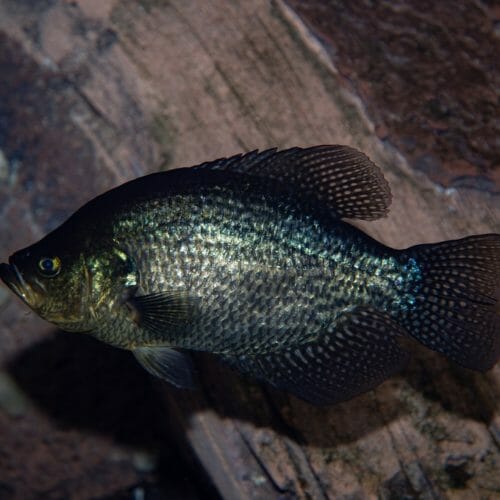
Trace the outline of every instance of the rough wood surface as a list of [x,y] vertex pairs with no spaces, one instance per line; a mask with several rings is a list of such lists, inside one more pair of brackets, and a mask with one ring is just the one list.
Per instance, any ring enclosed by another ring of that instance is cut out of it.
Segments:
[[288,0],[323,40],[342,77],[347,79],[360,95],[374,121],[377,135],[392,142],[404,153],[411,166],[426,173],[430,178],[446,187],[480,186],[500,193],[500,168],[497,138],[500,132],[498,117],[498,102],[500,82],[497,59],[500,52],[500,39],[498,35],[499,3],[494,1],[462,0],[458,2],[424,2],[420,0],[406,0],[398,2],[373,2],[366,0],[345,3],[341,0]]
[[[0,197],[1,258],[50,230],[90,197],[115,184],[155,169],[186,165],[255,148],[334,143],[350,144],[367,152],[384,170],[395,197],[389,218],[362,227],[384,243],[398,247],[485,232],[500,232],[500,198],[474,189],[439,189],[420,173],[411,170],[397,150],[379,139],[360,101],[346,88],[323,48],[284,2],[111,0],[20,2],[1,0],[0,5]],[[134,485],[145,476],[136,465],[144,426],[159,415],[141,399],[126,400],[114,410],[116,421],[92,410],[92,395],[82,402],[83,389],[64,383],[76,363],[79,373],[68,380],[83,385],[97,369],[92,388],[105,387],[115,404],[114,384],[122,388],[155,385],[161,397],[149,396],[169,415],[147,439],[161,449],[176,445],[201,464],[223,498],[493,498],[500,495],[500,366],[483,376],[452,365],[438,355],[419,348],[407,370],[370,393],[331,408],[318,408],[242,379],[202,356],[198,361],[204,385],[200,391],[187,394],[140,375],[130,359],[117,358],[104,347],[52,338],[52,330],[4,291],[0,290],[1,363],[5,366],[0,387],[0,487],[13,497],[94,498]],[[127,439],[119,439],[113,427],[122,414],[141,406]],[[107,424],[89,423],[86,413]],[[78,410],[65,407],[65,394]],[[37,385],[49,381],[46,395]],[[86,354],[85,362],[78,363],[79,352]],[[125,383],[118,370],[126,370]]]

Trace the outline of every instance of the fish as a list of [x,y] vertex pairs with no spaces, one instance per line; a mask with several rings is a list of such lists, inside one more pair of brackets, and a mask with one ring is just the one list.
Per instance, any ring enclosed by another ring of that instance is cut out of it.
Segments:
[[197,377],[192,354],[206,352],[243,375],[317,405],[335,404],[371,390],[407,365],[413,340],[471,370],[486,371],[494,366],[500,356],[500,234],[475,235],[456,240],[396,249],[381,244],[348,221],[374,220],[388,215],[392,192],[382,172],[364,153],[346,145],[322,145],[305,148],[273,149],[244,153],[190,167],[158,172],[132,180],[93,199],[37,243],[14,253],[0,268],[0,279],[38,315],[65,331],[86,333],[110,345],[131,351],[146,370],[179,388],[195,388]]

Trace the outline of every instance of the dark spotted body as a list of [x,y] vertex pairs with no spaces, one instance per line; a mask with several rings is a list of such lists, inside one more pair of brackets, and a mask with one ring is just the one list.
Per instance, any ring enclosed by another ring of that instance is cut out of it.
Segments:
[[[308,341],[334,329],[338,316],[347,309],[357,306],[370,306],[397,317],[400,312],[409,308],[414,300],[412,293],[418,268],[414,260],[385,247],[356,229],[329,215],[297,204],[285,195],[276,204],[276,194],[257,189],[249,177],[247,184],[208,185],[196,186],[196,194],[178,192],[159,202],[155,200],[129,206],[115,216],[113,240],[135,260],[140,278],[138,293],[148,295],[166,290],[188,292],[198,300],[198,311],[188,330],[181,335],[176,332],[150,332],[145,328],[140,334],[132,327],[127,334],[113,327],[101,333],[102,340],[127,347],[141,342],[164,343],[165,339],[179,347],[221,353],[232,352],[243,353],[267,351]],[[187,206],[189,211],[188,225],[184,215]],[[187,169],[185,175],[193,175]]]
[[[399,340],[408,334],[471,368],[486,369],[497,361],[500,348],[498,318],[495,308],[498,285],[500,238],[496,235],[481,236],[435,246],[427,245],[400,251],[388,248],[340,219],[344,217],[371,219],[384,215],[390,202],[390,191],[379,170],[364,155],[347,147],[324,147],[253,153],[186,169],[151,175],[124,185],[93,200],[38,244],[15,255],[0,274],[10,287],[43,316],[69,330],[87,331],[104,342],[134,351],[141,364],[180,387],[192,385],[189,351],[211,352],[233,367],[318,404],[346,399],[375,386],[403,365],[408,355]],[[63,315],[56,299],[38,304],[37,288],[53,298],[65,267],[74,296],[65,299],[73,307]],[[38,277],[30,279],[31,268],[38,262]],[[51,269],[52,262],[60,263],[61,271]],[[44,283],[40,275],[52,273]]]

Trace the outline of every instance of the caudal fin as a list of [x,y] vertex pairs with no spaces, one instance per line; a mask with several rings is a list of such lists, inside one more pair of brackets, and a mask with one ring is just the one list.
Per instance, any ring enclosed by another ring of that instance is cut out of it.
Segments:
[[409,332],[426,346],[443,354],[465,367],[482,371],[490,369],[500,358],[500,235],[488,234],[435,244],[414,246],[404,252],[415,260],[420,270],[421,276],[414,290],[415,302],[410,314],[401,321]]

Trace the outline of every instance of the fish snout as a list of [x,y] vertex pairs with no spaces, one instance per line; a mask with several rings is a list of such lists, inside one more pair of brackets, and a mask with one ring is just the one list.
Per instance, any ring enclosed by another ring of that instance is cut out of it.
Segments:
[[16,273],[14,270],[14,266],[10,264],[4,263],[0,263],[0,278],[5,284],[11,288],[12,284],[16,283],[17,279]]
[[39,304],[42,299],[43,289],[38,290],[39,287],[34,287],[28,283],[27,283],[19,269],[13,261],[13,257],[9,257],[9,264],[3,263],[0,264],[0,279],[17,295],[26,303],[31,307],[34,308]]

